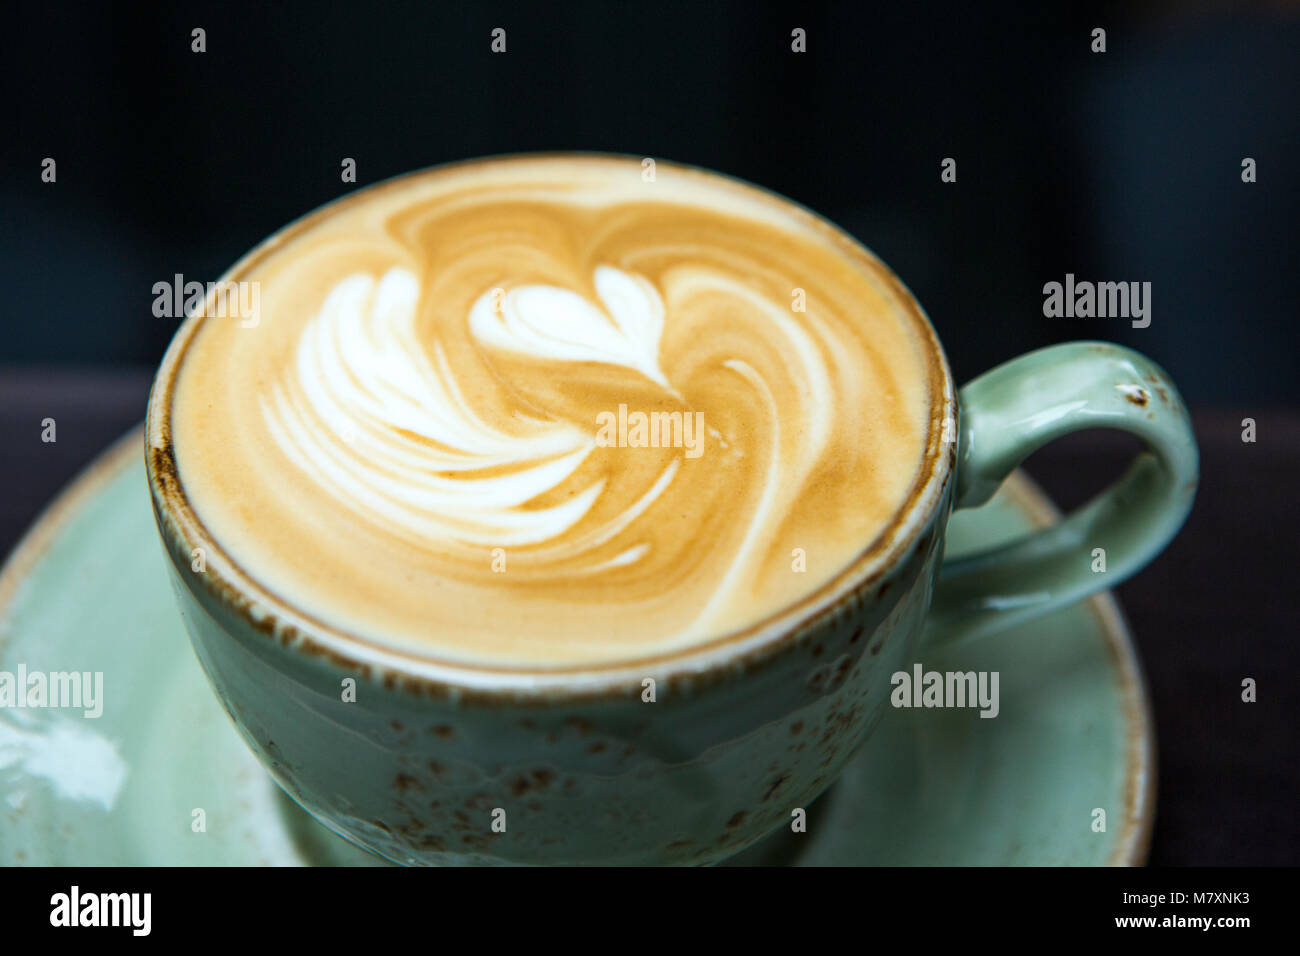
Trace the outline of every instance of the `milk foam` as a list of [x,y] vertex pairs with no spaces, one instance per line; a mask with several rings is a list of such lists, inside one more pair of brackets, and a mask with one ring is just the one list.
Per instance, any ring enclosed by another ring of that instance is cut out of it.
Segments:
[[[915,482],[931,422],[926,357],[917,328],[866,258],[855,262],[829,230],[763,193],[695,172],[662,166],[656,184],[642,183],[634,161],[533,159],[492,162],[412,177],[347,203],[253,262],[243,277],[262,283],[262,320],[256,330],[206,319],[182,366],[172,410],[180,478],[201,520],[233,558],[288,601],[339,627],[449,659],[498,665],[567,666],[631,659],[672,651],[753,624],[835,576],[885,528]],[[697,459],[674,447],[606,447],[596,441],[599,419],[621,408],[700,417],[710,437]],[[795,289],[804,290],[807,311],[791,309]]]

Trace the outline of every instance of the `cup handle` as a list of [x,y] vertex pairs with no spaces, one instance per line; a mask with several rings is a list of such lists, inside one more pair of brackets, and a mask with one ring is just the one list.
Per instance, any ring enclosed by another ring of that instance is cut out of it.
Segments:
[[976,507],[987,502],[1005,478],[1036,449],[1065,434],[1098,427],[1118,429],[1136,435],[1147,445],[1120,479],[1058,523],[1000,547],[942,563],[926,631],[933,646],[990,634],[1116,585],[1148,563],[1174,536],[1189,512],[1198,481],[1198,453],[1187,410],[1166,372],[1133,350],[1102,342],[1078,342],[1048,347],[1019,357],[978,377],[960,391],[958,405],[960,418],[954,509]]

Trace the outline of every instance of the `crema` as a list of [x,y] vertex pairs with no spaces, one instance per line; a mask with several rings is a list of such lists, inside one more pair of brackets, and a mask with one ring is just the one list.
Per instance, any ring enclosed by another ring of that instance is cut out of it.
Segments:
[[822,587],[869,547],[897,517],[916,485],[932,429],[933,375],[923,324],[874,259],[829,225],[786,200],[723,177],[661,162],[648,182],[639,160],[601,157],[528,157],[484,161],[414,174],[349,196],[294,225],[249,258],[228,279],[259,284],[257,318],[203,317],[183,356],[173,397],[173,438],[180,484],[214,541],[263,586],[316,620],[400,648],[466,664],[547,668],[604,664],[668,654],[752,626]]

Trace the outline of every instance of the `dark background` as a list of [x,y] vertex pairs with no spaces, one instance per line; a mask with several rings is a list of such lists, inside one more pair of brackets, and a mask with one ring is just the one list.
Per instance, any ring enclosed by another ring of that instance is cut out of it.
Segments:
[[[930,7],[732,3],[655,3],[414,3],[383,9],[347,4],[45,7],[27,4],[9,15],[1,260],[9,321],[0,348],[0,362],[156,365],[176,323],[151,316],[152,284],[177,272],[207,282],[278,226],[347,191],[421,166],[487,154],[542,149],[605,150],[684,161],[728,172],[786,194],[835,220],[891,264],[931,313],[960,381],[1030,347],[1081,336],[1112,339],[1138,347],[1169,366],[1189,401],[1297,403],[1294,264],[1300,207],[1300,11],[1233,13],[1187,4],[1087,9],[1052,3],[1016,11],[958,2]],[[1142,331],[1121,320],[1044,319],[1042,286],[1068,272],[1082,278],[1153,283],[1153,322]],[[508,53],[492,55],[488,35],[496,25],[507,29]],[[358,186],[339,181],[343,157],[358,161]],[[1107,53],[1089,52],[1092,27],[1107,28]],[[1258,163],[1258,182],[1243,184],[1240,162],[1249,155]],[[808,31],[808,53],[789,51],[795,24]],[[957,183],[938,179],[943,157],[957,159]],[[39,181],[45,156],[58,161],[56,185]],[[191,53],[190,30],[207,30],[207,53]]]
[[[725,171],[789,195],[838,223],[889,262],[927,307],[960,382],[1027,349],[1073,338],[1112,339],[1146,352],[1169,371],[1195,410],[1205,472],[1196,508],[1182,535],[1153,566],[1119,590],[1149,674],[1160,742],[1159,814],[1152,863],[1300,863],[1295,626],[1300,427],[1295,274],[1300,216],[1300,7],[1294,4],[1043,4],[1021,10],[962,3],[911,5],[607,2],[275,6],[225,4],[127,8],[26,5],[6,11],[0,296],[0,554],[76,469],[142,416],[148,380],[178,323],[151,315],[155,281],[215,279],[242,253],[289,220],[340,194],[417,167],[480,155],[542,149],[604,150],[682,161]],[[1044,318],[1042,285],[1070,272],[1080,279],[1152,282],[1152,321]],[[1029,468],[1066,507],[1104,485],[1133,450],[1121,441],[1084,434],[1039,453]],[[34,441],[46,414],[58,419],[58,445]],[[1239,703],[1243,676],[1259,681],[1260,703]],[[507,54],[489,52],[492,28],[507,29]],[[339,181],[343,157],[357,160],[357,185]],[[1240,420],[1257,419],[1258,443],[1242,444]],[[789,51],[794,26],[808,31],[808,53]],[[957,159],[957,183],[940,183],[942,158]],[[1107,53],[1089,52],[1095,26],[1107,29]],[[192,28],[207,30],[207,53],[190,52]],[[41,183],[41,160],[57,160],[57,183]],[[1256,159],[1258,182],[1241,182],[1242,158]]]

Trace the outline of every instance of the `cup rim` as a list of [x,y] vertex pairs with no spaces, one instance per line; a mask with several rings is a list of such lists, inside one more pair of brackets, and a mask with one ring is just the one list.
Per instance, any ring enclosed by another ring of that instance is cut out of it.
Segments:
[[[845,256],[869,267],[907,314],[923,350],[930,396],[930,424],[924,453],[911,489],[883,530],[832,578],[756,623],[683,648],[626,660],[555,667],[494,665],[453,660],[390,644],[327,622],[253,577],[219,544],[198,517],[187,496],[176,463],[171,432],[171,408],[175,384],[189,347],[208,309],[196,310],[179,326],[161,362],[149,395],[145,426],[145,465],[157,523],[170,555],[204,549],[205,573],[185,576],[188,588],[205,592],[252,629],[286,649],[416,695],[492,701],[525,698],[590,698],[640,691],[646,676],[667,687],[705,684],[774,657],[799,641],[800,637],[885,580],[900,564],[937,512],[955,472],[958,442],[943,438],[945,421],[958,422],[955,392],[947,359],[925,311],[901,279],[875,254],[834,221],[773,190],[705,167],[654,157],[655,165],[776,202],[831,242]],[[328,201],[274,231],[231,265],[213,285],[235,280],[290,239],[343,207],[419,178],[453,175],[467,167],[544,160],[642,163],[642,156],[594,151],[543,151],[500,154],[443,163],[405,172]]]

